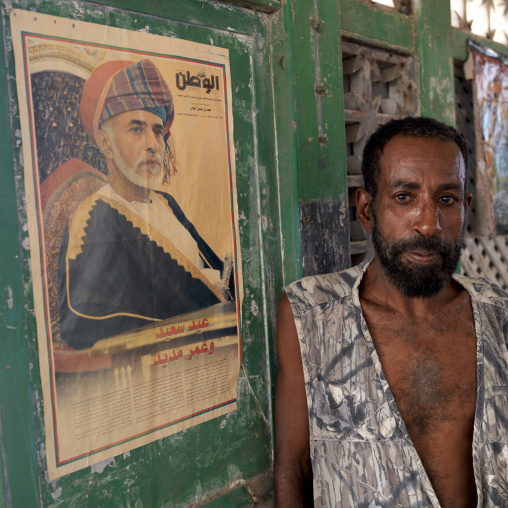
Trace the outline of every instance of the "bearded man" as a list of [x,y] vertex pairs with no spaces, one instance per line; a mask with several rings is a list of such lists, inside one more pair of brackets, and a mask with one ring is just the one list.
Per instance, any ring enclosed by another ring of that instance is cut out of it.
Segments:
[[156,190],[171,174],[172,150],[169,141],[174,115],[173,99],[168,85],[153,62],[147,59],[138,62],[113,61],[97,66],[85,84],[80,105],[80,113],[85,130],[104,155],[108,170],[108,183],[82,202],[71,219],[62,241],[59,263],[60,309],[60,330],[63,340],[72,347],[79,349],[90,347],[98,340],[228,300],[235,291],[229,287],[232,262],[225,266],[194,228],[171,195]]
[[508,356],[507,352],[508,294],[484,279],[471,279],[454,274],[460,255],[467,213],[473,197],[467,191],[468,148],[464,140],[454,129],[429,118],[408,118],[389,122],[374,133],[365,147],[362,165],[365,187],[357,191],[357,216],[366,231],[372,233],[375,255],[371,261],[345,271],[306,278],[287,286],[278,311],[277,342],[280,364],[275,407],[275,470],[277,506],[356,507],[439,507],[508,506]]

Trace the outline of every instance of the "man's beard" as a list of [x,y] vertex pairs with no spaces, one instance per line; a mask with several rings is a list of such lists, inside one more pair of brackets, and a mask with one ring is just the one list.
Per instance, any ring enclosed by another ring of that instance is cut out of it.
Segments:
[[[460,259],[464,234],[464,226],[457,242],[449,243],[436,237],[417,236],[410,239],[397,241],[389,244],[380,232],[375,214],[373,212],[373,223],[372,240],[376,254],[381,265],[393,286],[406,296],[413,298],[429,298],[438,294],[451,279]],[[442,256],[440,263],[429,265],[419,265],[403,260],[402,256],[404,252],[408,252],[422,250],[431,253],[438,253]]]
[[[162,181],[162,174],[161,176],[163,162],[162,159],[162,155],[154,152],[146,153],[142,153],[132,167],[128,165],[122,157],[113,138],[111,136],[111,143],[114,161],[121,173],[132,183],[140,187],[153,190],[158,188]],[[139,165],[149,159],[155,159],[160,163],[157,165],[149,166],[146,175],[139,175],[136,171]]]

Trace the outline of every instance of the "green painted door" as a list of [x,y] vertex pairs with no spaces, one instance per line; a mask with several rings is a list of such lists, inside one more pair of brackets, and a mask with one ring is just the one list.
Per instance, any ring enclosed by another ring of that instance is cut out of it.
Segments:
[[[342,40],[415,58],[418,112],[453,124],[455,116],[453,61],[466,59],[466,34],[450,27],[450,2],[438,0],[412,0],[408,15],[362,0],[242,0],[223,2],[212,0],[108,0],[98,1],[44,0],[1,0],[3,21],[1,42],[6,64],[0,66],[0,121],[3,135],[0,140],[0,213],[2,217],[0,279],[0,469],[0,507],[72,506],[109,507],[142,507],[208,505],[220,507],[248,506],[269,497],[272,462],[272,406],[277,364],[274,347],[274,321],[282,284],[289,283],[307,273],[342,268],[350,263],[349,182],[347,168],[348,158],[343,86]],[[230,53],[240,233],[245,293],[242,310],[242,367],[238,384],[238,410],[226,418],[219,418],[130,452],[93,472],[89,467],[50,483],[46,477],[42,401],[23,186],[23,165],[9,16],[11,7],[53,15],[226,47]],[[507,47],[481,40],[507,55]]]
[[[27,508],[36,506],[143,507],[199,505],[210,501],[212,506],[250,506],[254,496],[270,495],[272,458],[271,419],[273,372],[272,322],[275,310],[275,288],[281,285],[280,243],[278,231],[276,160],[272,82],[266,11],[277,7],[277,2],[260,1],[254,10],[223,3],[197,1],[140,1],[127,0],[93,3],[87,2],[22,0],[2,2],[3,32],[1,39],[8,66],[0,65],[0,103],[2,124],[0,190],[2,261],[0,270],[2,339],[0,351],[0,427],[1,445],[0,506]],[[240,235],[245,295],[242,308],[242,362],[238,386],[238,407],[237,411],[116,457],[98,467],[82,469],[49,483],[45,472],[44,409],[41,389],[24,197],[19,116],[17,102],[13,52],[10,37],[9,8],[15,8],[89,22],[184,39],[228,49],[230,58]]]

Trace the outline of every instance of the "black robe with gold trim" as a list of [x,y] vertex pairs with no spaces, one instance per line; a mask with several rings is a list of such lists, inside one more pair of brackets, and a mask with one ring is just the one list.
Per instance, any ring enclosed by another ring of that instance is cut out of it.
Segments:
[[[71,220],[63,238],[59,261],[60,311],[60,332],[63,340],[71,347],[81,349],[90,347],[99,340],[168,318],[203,308],[226,300],[196,266],[183,255],[162,235],[121,203],[111,198],[95,194],[83,201]],[[200,236],[172,197],[168,194],[159,192],[176,217],[189,232],[196,242],[205,267],[220,270],[222,276],[223,263]]]

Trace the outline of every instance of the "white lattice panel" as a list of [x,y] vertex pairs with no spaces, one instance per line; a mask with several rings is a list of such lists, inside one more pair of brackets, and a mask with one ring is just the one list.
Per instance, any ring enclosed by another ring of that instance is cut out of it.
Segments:
[[465,241],[465,245],[461,259],[461,270],[463,274],[471,277],[482,276],[497,284],[505,290],[508,290],[508,236],[497,236],[492,238],[484,237],[474,237],[466,232]]
[[474,113],[472,99],[472,82],[465,79],[461,63],[455,65],[456,123],[458,131],[468,140],[472,149],[471,168],[469,177],[468,188],[473,195],[473,202],[469,213],[468,224],[466,230],[465,243],[461,259],[461,270],[463,274],[473,277],[482,276],[496,283],[504,289],[508,291],[508,236],[485,237],[473,235],[476,222],[476,207],[481,205],[475,198],[476,193],[475,158]]

